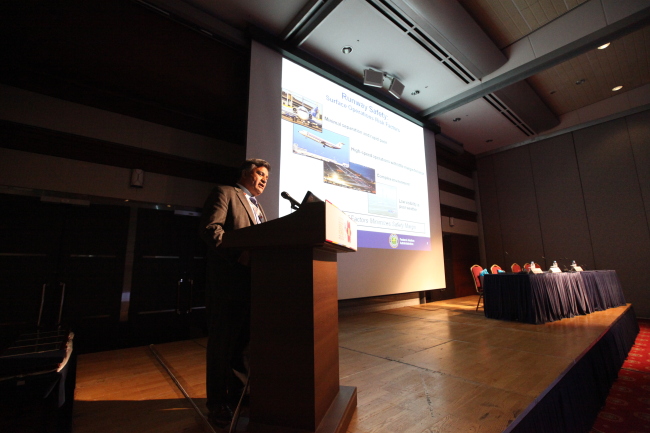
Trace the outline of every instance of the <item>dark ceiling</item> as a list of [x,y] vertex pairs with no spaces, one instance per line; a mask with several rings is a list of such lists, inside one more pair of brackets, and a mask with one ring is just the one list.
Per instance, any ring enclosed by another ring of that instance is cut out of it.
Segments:
[[[320,61],[355,89],[441,132],[453,141],[452,152],[480,155],[530,141],[575,125],[632,109],[631,101],[642,107],[650,80],[650,50],[646,49],[650,36],[650,3],[645,0],[534,0],[114,0],[108,1],[60,0],[0,1],[0,83],[204,135],[239,145],[245,144],[248,100],[249,28],[255,28],[264,41],[290,49],[302,58]],[[362,85],[362,71],[368,67],[376,67],[401,79],[406,89],[400,100],[388,96],[386,87],[377,89]],[[343,45],[355,46],[352,55],[341,54]],[[605,52],[596,48],[604,42],[612,42]],[[614,86],[623,86],[623,92],[614,93]]]
[[186,26],[180,25],[131,0],[92,1],[70,0],[44,1],[40,0],[0,1],[0,82],[28,90],[243,145],[245,141],[248,93],[248,74],[249,54],[244,50],[224,45]]

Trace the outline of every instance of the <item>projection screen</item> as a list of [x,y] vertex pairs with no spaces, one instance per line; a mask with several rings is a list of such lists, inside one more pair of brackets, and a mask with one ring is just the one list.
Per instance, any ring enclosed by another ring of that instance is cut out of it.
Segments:
[[260,199],[269,218],[279,218],[291,212],[290,203],[279,196],[284,190],[300,202],[308,190],[322,200],[328,200],[357,222],[359,251],[338,255],[339,300],[445,288],[445,284],[439,199],[434,134],[387,108],[365,98],[347,86],[342,86],[314,72],[283,57],[280,53],[254,41],[252,45],[247,146],[246,156],[266,159],[272,166],[269,185]]

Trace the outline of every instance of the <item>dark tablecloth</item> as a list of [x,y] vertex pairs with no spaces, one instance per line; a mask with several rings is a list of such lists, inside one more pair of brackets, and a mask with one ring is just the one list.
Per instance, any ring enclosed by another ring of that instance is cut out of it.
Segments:
[[483,277],[485,316],[491,318],[538,324],[591,313],[626,304],[621,285],[616,272],[611,270],[562,273],[523,274],[490,274]]

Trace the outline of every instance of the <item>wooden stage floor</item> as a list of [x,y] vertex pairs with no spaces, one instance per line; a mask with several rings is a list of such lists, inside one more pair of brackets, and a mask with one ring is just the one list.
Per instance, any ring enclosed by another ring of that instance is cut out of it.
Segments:
[[[475,311],[477,296],[456,299],[369,313],[341,315],[339,336],[341,385],[357,386],[358,406],[348,429],[350,433],[381,432],[501,432],[531,405],[590,347],[629,306],[541,325],[501,321],[484,318],[482,309]],[[206,430],[201,419],[157,360],[148,346],[79,356],[73,420],[75,433],[201,432]],[[205,339],[155,345],[155,349],[199,408],[205,411]]]

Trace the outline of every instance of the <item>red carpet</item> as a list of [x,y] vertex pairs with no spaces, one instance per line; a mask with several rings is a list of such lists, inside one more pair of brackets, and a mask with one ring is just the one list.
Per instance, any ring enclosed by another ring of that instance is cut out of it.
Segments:
[[598,415],[597,419],[590,433],[650,433],[650,320],[638,319],[640,332],[610,391],[605,405]]

